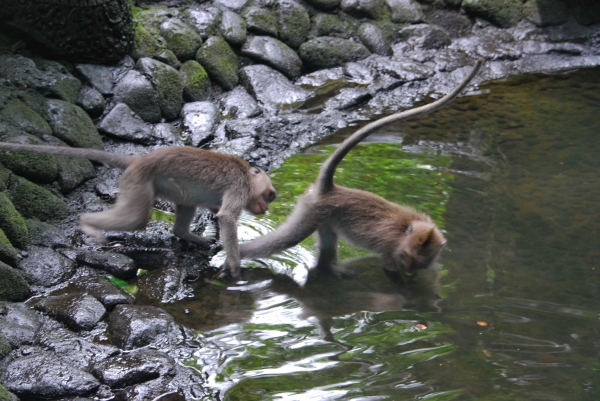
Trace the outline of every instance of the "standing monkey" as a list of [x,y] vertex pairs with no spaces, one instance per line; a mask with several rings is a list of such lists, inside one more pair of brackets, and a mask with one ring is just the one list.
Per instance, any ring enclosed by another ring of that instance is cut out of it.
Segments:
[[11,151],[24,151],[85,158],[125,170],[119,181],[119,194],[114,208],[102,212],[82,214],[80,218],[80,230],[100,242],[106,240],[100,230],[140,230],[147,225],[155,198],[162,198],[173,202],[176,208],[173,232],[177,237],[205,246],[210,245],[210,241],[190,232],[189,227],[198,206],[216,212],[224,249],[227,253],[226,262],[233,277],[239,276],[240,264],[237,233],[237,220],[243,209],[253,214],[264,214],[277,194],[267,174],[257,167],[252,167],[241,158],[190,147],[173,147],[157,150],[140,157],[120,155],[98,150],[51,146],[17,144],[0,142],[0,149]]
[[240,245],[240,258],[252,258],[265,257],[296,245],[317,230],[319,254],[316,268],[339,276],[348,275],[346,271],[336,265],[338,257],[338,236],[353,245],[383,255],[386,273],[393,277],[401,279],[401,275],[412,275],[416,270],[429,267],[438,256],[446,240],[430,217],[411,208],[394,204],[370,192],[334,185],[333,178],[335,169],[347,153],[361,141],[378,129],[393,122],[403,121],[436,111],[456,98],[480,70],[484,60],[479,59],[470,73],[453,91],[433,103],[389,116],[368,124],[345,140],[322,166],[317,179],[299,199],[297,205],[285,222],[273,231]]

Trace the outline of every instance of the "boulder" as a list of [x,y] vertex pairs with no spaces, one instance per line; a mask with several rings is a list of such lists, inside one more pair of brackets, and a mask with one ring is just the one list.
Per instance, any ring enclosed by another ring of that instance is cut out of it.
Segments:
[[245,42],[246,38],[246,21],[238,14],[232,11],[227,10],[223,11],[220,27],[220,32],[224,39],[228,42],[234,45],[241,45]]
[[198,33],[179,19],[173,18],[163,22],[160,26],[160,34],[165,39],[167,48],[172,51],[179,60],[186,61],[193,58],[197,50],[202,45],[202,39]]
[[149,58],[142,58],[137,61],[135,68],[149,78],[157,92],[159,100],[159,104],[162,116],[168,120],[172,120],[178,117],[183,103],[183,79],[177,70],[172,67],[157,60]]
[[159,96],[149,79],[144,76],[140,71],[132,70],[126,73],[116,84],[114,90],[114,103],[124,103],[140,117],[146,122],[155,123],[159,122],[161,118],[161,110],[159,104]]
[[209,7],[207,8],[190,8],[185,11],[183,17],[184,21],[190,26],[204,39],[217,35],[219,30],[219,21],[221,17],[221,10],[216,7]]
[[282,42],[274,38],[267,36],[255,36],[248,39],[241,50],[242,54],[274,68],[286,75],[289,78],[296,78],[300,76],[302,62],[296,53],[290,48]]
[[248,32],[249,31],[259,35],[268,35],[276,37],[278,33],[277,18],[273,12],[267,9],[256,6],[251,6],[245,11],[244,15],[247,25]]
[[34,246],[28,247],[28,257],[23,259],[19,265],[25,274],[26,280],[32,285],[43,287],[50,287],[62,283],[72,277],[76,268],[76,263],[49,248]]
[[233,89],[238,84],[238,59],[234,52],[223,38],[214,36],[207,39],[196,54],[195,58],[206,70],[212,80],[227,90]]
[[463,0],[462,4],[462,8],[470,15],[483,18],[502,28],[507,28],[515,26],[521,18],[522,0]]
[[278,0],[277,18],[279,35],[278,38],[292,48],[297,49],[300,45],[306,41],[310,27],[310,18],[308,13],[304,6],[293,0]]
[[66,203],[59,197],[47,189],[37,185],[21,177],[13,176],[11,179],[9,188],[10,198],[15,207],[24,218],[36,218],[42,221],[58,221],[64,219],[68,214],[69,209]]
[[155,144],[157,140],[152,129],[152,125],[144,121],[137,115],[124,103],[118,103],[103,119],[98,126],[99,130],[103,133],[130,141],[145,144]]
[[183,80],[183,97],[185,101],[192,102],[205,100],[211,95],[211,82],[207,72],[201,64],[194,60],[190,60],[183,63],[179,70]]
[[23,249],[28,245],[28,233],[25,221],[13,204],[6,192],[0,192],[0,227],[8,238],[13,246]]
[[241,119],[245,119],[255,117],[261,114],[262,111],[255,100],[243,87],[239,86],[234,89],[223,96],[220,101],[220,107],[221,114],[224,118]]
[[16,302],[25,300],[31,296],[31,292],[23,274],[20,270],[14,268],[0,261],[0,302]]
[[45,105],[43,116],[49,124],[52,129],[53,135],[70,145],[76,147],[99,149],[103,150],[103,142],[94,124],[88,114],[81,108],[73,104],[57,99],[47,99]]
[[391,55],[392,53],[391,46],[389,42],[386,38],[382,31],[375,25],[371,23],[364,23],[360,25],[357,34],[357,36],[370,52],[381,55]]
[[[39,183],[47,184],[52,182],[56,179],[58,172],[58,168],[56,159],[53,155],[21,151],[8,151],[0,150],[0,162],[6,167],[18,175],[22,176]],[[0,135],[1,141],[18,144],[44,145],[45,143],[36,137],[21,131],[16,130],[8,135]]]
[[4,105],[0,104],[0,121],[34,136],[40,137],[44,135],[52,134],[52,129],[42,116],[18,99],[9,99]]
[[346,39],[331,37],[318,37],[302,44],[299,50],[300,57],[306,66],[312,69],[317,69],[330,68],[342,65],[347,62],[360,60],[366,58],[371,54],[367,48],[363,45]]
[[391,18],[393,22],[400,23],[415,23],[419,22],[423,20],[423,16],[420,5],[413,0],[385,0],[391,10]]
[[113,68],[104,65],[86,64],[79,64],[75,66],[76,71],[94,88],[104,95],[111,95],[113,94],[112,90],[114,85]]
[[75,331],[90,330],[96,326],[106,313],[106,309],[97,299],[90,295],[82,293],[72,293],[62,295],[52,296],[36,299],[33,303],[34,308],[52,317],[65,325]]
[[92,87],[86,86],[80,90],[77,100],[76,104],[84,110],[92,117],[97,117],[101,115],[106,107],[106,103],[104,98],[102,94],[97,90]]
[[311,38],[323,36],[330,36],[348,39],[352,34],[354,27],[351,19],[340,19],[340,16],[329,14],[319,13],[312,16],[312,27],[309,35]]

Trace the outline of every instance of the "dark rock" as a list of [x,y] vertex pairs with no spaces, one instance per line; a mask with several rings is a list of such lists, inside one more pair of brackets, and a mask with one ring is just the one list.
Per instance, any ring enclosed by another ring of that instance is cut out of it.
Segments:
[[98,388],[100,384],[92,375],[63,360],[52,353],[40,349],[31,355],[19,357],[14,352],[9,355],[5,370],[0,379],[7,389],[15,393],[22,399],[30,399],[34,397],[57,398],[72,396],[86,395]]
[[29,234],[29,243],[33,245],[53,248],[56,247],[67,247],[71,246],[71,241],[62,230],[53,225],[36,220],[29,219],[31,220],[26,220],[27,229]]
[[140,277],[138,281],[139,297],[142,297],[163,303],[172,302],[183,298],[189,296],[190,288],[184,285],[184,281],[186,277],[185,271],[179,266],[173,265],[165,268],[154,270]]
[[214,133],[214,129],[219,120],[219,113],[217,108],[212,102],[206,101],[201,102],[194,102],[185,104],[181,112],[183,130],[183,134],[185,138],[185,142],[190,146],[197,147]]
[[282,42],[276,39],[266,36],[255,36],[248,39],[242,48],[241,53],[270,66],[280,71],[290,78],[296,78],[300,76],[302,62],[296,53],[290,48]]
[[159,61],[149,58],[140,58],[136,64],[136,69],[149,78],[158,94],[159,100],[159,104],[162,116],[168,120],[174,119],[178,117],[183,103],[183,80],[179,72],[172,67]]
[[159,54],[164,50],[162,43],[160,43],[156,34],[151,32],[144,24],[139,23],[135,25],[135,34],[133,46],[131,53],[131,56],[136,60],[143,57],[154,57]]
[[277,36],[278,32],[277,19],[276,15],[271,11],[267,9],[255,6],[251,6],[244,12],[244,17],[246,21],[248,31],[261,35]]
[[95,89],[91,87],[85,86],[80,90],[79,95],[77,101],[77,105],[87,112],[91,117],[97,117],[101,115],[107,105],[103,96],[100,92]]
[[446,9],[435,9],[427,15],[426,22],[442,27],[451,37],[460,37],[468,34],[472,31],[473,23],[469,17],[461,13]]
[[262,111],[253,97],[242,87],[239,86],[234,89],[223,96],[220,101],[220,109],[221,113],[225,118],[242,119],[251,118],[260,115]]
[[311,38],[325,36],[339,37],[349,39],[354,29],[352,22],[348,19],[341,19],[336,15],[319,13],[312,16],[312,27],[309,35]]
[[294,49],[298,48],[300,45],[306,41],[310,27],[310,18],[306,9],[300,4],[293,0],[280,0],[278,3],[277,15],[278,19],[278,23],[279,39]]
[[63,219],[68,215],[69,209],[68,205],[60,198],[47,189],[37,185],[21,177],[12,176],[9,189],[10,199],[15,207],[24,218],[35,218],[44,221],[58,221]]
[[219,22],[221,15],[221,11],[215,7],[209,7],[204,9],[196,8],[191,8],[185,11],[184,21],[189,25],[204,39],[218,34]]
[[245,42],[246,38],[246,23],[244,19],[239,15],[233,11],[225,10],[222,15],[220,30],[221,34],[226,41],[234,45],[241,45]]
[[233,89],[238,84],[238,61],[237,57],[225,40],[219,37],[210,37],[201,47],[196,54],[196,60],[205,68],[212,80],[227,90]]
[[192,102],[205,100],[211,95],[211,82],[206,71],[201,64],[194,60],[187,61],[181,66],[179,71],[183,79],[183,97],[185,101]]
[[341,0],[307,0],[307,2],[315,6],[324,10],[331,10],[339,6]]
[[172,316],[161,309],[153,306],[121,305],[117,305],[107,319],[109,335],[112,343],[122,349],[128,350],[141,347],[156,342],[165,342],[169,343],[176,340],[181,333]]
[[25,131],[29,134],[39,137],[46,134],[52,134],[52,130],[49,124],[35,111],[18,99],[9,99],[4,106],[0,105],[0,122],[3,122],[20,130]]
[[25,221],[21,215],[16,209],[11,201],[5,192],[0,192],[0,229],[2,229],[12,244],[17,247],[23,249],[28,245],[28,233]]
[[64,141],[71,146],[98,149],[103,149],[103,142],[91,119],[85,111],[79,107],[61,100],[55,99],[47,99],[43,116],[52,128],[53,135]]
[[[0,162],[6,167],[15,173],[39,183],[51,183],[56,179],[58,172],[58,168],[56,158],[51,155],[30,152],[18,151],[8,151],[0,150]],[[45,143],[36,137],[21,131],[13,132],[7,135],[0,134],[2,141],[11,143],[22,144],[44,145]]]
[[403,82],[408,82],[418,80],[422,80],[432,76],[434,73],[433,69],[423,64],[414,62],[408,59],[401,59],[396,57],[392,60],[375,57],[368,60],[368,65],[384,74],[389,75]]
[[173,18],[163,22],[160,26],[160,30],[161,36],[165,39],[168,50],[169,49],[176,55],[179,60],[186,61],[193,58],[197,50],[202,45],[202,39],[193,29],[178,19]]
[[399,33],[413,49],[440,49],[451,44],[451,40],[447,32],[443,28],[429,24],[418,24],[416,25],[411,25],[402,29]]
[[[21,271],[11,267],[8,265],[0,262],[0,301],[16,302],[26,300],[31,294],[29,287]],[[16,262],[13,257],[11,260],[7,260],[12,263]],[[9,258],[2,258],[6,260]]]
[[469,15],[480,17],[487,20],[500,27],[507,28],[514,26],[519,22],[521,16],[522,0],[463,0],[462,7]]
[[157,140],[152,129],[152,125],[146,122],[132,111],[125,103],[118,103],[103,119],[97,127],[101,132],[130,141],[145,144],[155,144]]
[[422,11],[418,3],[413,0],[385,0],[391,10],[391,18],[393,22],[400,23],[414,23],[421,22],[423,19]]
[[117,304],[130,304],[134,302],[134,297],[122,289],[116,286],[104,276],[94,275],[90,274],[85,276],[76,277],[72,282],[74,286],[83,292],[87,292],[101,302],[108,311],[112,310]]
[[88,64],[78,64],[75,68],[84,78],[88,82],[103,95],[112,95],[114,83],[113,68],[102,65]]
[[175,363],[174,359],[162,352],[150,350],[142,350],[134,352],[120,355],[104,360],[93,367],[93,374],[103,383],[113,388],[122,388],[157,378],[169,374],[173,371]]
[[325,104],[326,109],[333,109],[342,110],[349,109],[360,104],[365,102],[373,96],[367,88],[361,87],[363,88],[347,88],[341,89],[339,94],[334,97],[329,99]]
[[363,23],[359,28],[357,34],[358,37],[371,53],[382,55],[391,55],[392,52],[390,44],[381,30],[375,25],[371,23]]
[[306,42],[301,45],[299,51],[300,56],[305,65],[310,68],[315,69],[329,68],[339,66],[347,62],[361,60],[367,57],[371,54],[367,48],[359,43],[344,39],[332,37],[319,37]]
[[40,314],[22,303],[10,303],[5,305],[5,313],[0,316],[0,332],[13,348],[17,348],[25,344],[30,345],[34,343],[36,334],[42,325]]
[[175,257],[175,253],[170,249],[158,248],[121,247],[117,247],[112,251],[128,256],[135,261],[136,265],[140,268],[151,270],[164,267],[165,266],[173,261]]
[[[14,267],[18,267],[19,259],[17,249],[12,245],[4,232],[0,228],[0,261]],[[13,291],[11,287],[7,286],[12,281],[17,281],[24,278],[11,276],[11,271],[4,270],[0,275],[4,278],[0,279],[5,283],[0,284],[0,298],[9,296]]]
[[148,78],[138,71],[132,70],[126,73],[116,84],[114,90],[114,99],[115,103],[124,103],[145,121],[152,123],[160,122],[161,116],[161,112],[159,104],[159,97],[157,92]]
[[172,51],[168,49],[164,49],[158,54],[154,56],[154,60],[155,59],[176,69],[179,69],[182,63],[179,60],[176,56]]
[[20,268],[24,271],[26,279],[30,284],[43,287],[50,287],[63,282],[72,277],[76,268],[76,263],[49,248],[34,246],[28,247],[28,257],[21,260]]
[[106,315],[106,310],[102,303],[92,296],[84,293],[74,293],[62,295],[45,297],[32,302],[34,308],[45,313],[63,323],[72,330],[76,331],[87,330],[91,330]]
[[345,12],[358,18],[379,19],[384,14],[385,10],[385,0],[342,0],[340,4],[340,8]]
[[528,0],[523,5],[522,13],[525,18],[538,26],[560,25],[566,23],[569,17],[568,9],[566,3],[560,0]]
[[295,86],[282,74],[264,65],[251,65],[241,69],[242,82],[246,89],[256,98],[263,108],[275,113],[282,109],[293,110],[303,105],[306,100],[312,96],[311,92],[299,87]]
[[90,267],[104,271],[116,277],[123,279],[134,277],[137,272],[137,266],[133,259],[125,255],[118,253],[105,251],[83,250],[79,250],[76,256],[76,261]]

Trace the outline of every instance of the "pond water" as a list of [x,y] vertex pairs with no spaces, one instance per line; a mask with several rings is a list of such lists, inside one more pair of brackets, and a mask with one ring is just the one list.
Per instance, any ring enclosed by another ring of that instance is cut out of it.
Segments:
[[[465,96],[434,115],[386,128],[351,152],[337,171],[336,183],[375,192],[394,202],[412,205],[430,214],[449,238],[436,272],[427,272],[400,289],[385,279],[379,259],[345,245],[339,254],[359,278],[344,280],[322,277],[316,280],[307,272],[312,263],[312,239],[272,259],[247,263],[243,282],[229,285],[210,281],[199,283],[194,296],[165,307],[178,321],[196,330],[203,346],[183,363],[197,368],[221,400],[600,400],[600,207],[600,69],[562,75],[517,77],[483,86],[476,96]],[[347,132],[290,159],[271,175],[280,195],[267,216],[260,219],[244,217],[239,236],[247,240],[279,224],[292,209],[296,199],[314,179],[322,162]]]

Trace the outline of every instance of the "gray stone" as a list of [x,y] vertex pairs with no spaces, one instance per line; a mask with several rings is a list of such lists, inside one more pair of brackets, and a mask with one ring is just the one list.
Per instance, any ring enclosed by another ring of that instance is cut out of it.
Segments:
[[180,335],[180,331],[172,316],[161,309],[156,307],[143,305],[117,305],[107,319],[109,335],[112,343],[122,349],[129,350],[145,346],[157,342],[165,342],[170,343],[176,340]]
[[20,267],[24,272],[27,280],[30,284],[43,287],[50,287],[63,282],[72,277],[76,268],[75,262],[65,257],[49,248],[34,246],[28,247],[28,257],[22,260]]
[[174,119],[178,117],[183,103],[183,80],[179,72],[172,67],[159,61],[149,58],[142,58],[137,61],[136,65],[136,69],[148,77],[152,83],[158,94],[159,100],[159,104],[162,116],[168,120]]
[[53,135],[70,145],[76,147],[103,149],[103,142],[94,124],[88,114],[81,108],[73,104],[57,99],[47,99],[43,116],[52,128]]
[[17,302],[26,300],[31,294],[29,287],[21,271],[10,266],[0,261],[0,302]]
[[209,7],[204,9],[196,8],[189,8],[184,14],[184,20],[189,25],[204,39],[216,35],[219,29],[219,20],[222,12],[216,7]]
[[185,104],[181,113],[184,139],[189,146],[197,147],[204,141],[214,133],[214,129],[219,120],[219,113],[217,107],[212,103],[208,101],[203,101],[199,102],[194,102]]
[[133,259],[125,255],[118,253],[105,251],[81,250],[76,254],[76,261],[90,267],[104,271],[116,277],[123,279],[128,279],[134,277],[137,272],[137,267]]
[[160,122],[161,116],[161,112],[159,104],[159,97],[157,92],[148,78],[138,71],[132,70],[126,73],[116,84],[114,90],[114,99],[115,103],[124,103],[145,121],[152,123]]
[[451,44],[451,40],[447,32],[443,28],[429,24],[418,24],[416,25],[411,25],[404,28],[399,32],[400,36],[405,39],[408,44],[413,48],[420,49],[440,49]]
[[62,230],[51,224],[45,223],[34,219],[26,220],[27,228],[29,235],[29,243],[32,245],[47,247],[51,248],[60,247],[67,247],[71,246],[71,241]]
[[384,14],[385,10],[385,0],[342,0],[340,4],[340,8],[345,12],[356,17],[360,18],[379,19]]
[[184,281],[186,278],[186,271],[179,266],[172,265],[162,269],[153,270],[140,277],[137,282],[140,296],[144,299],[148,299],[157,301],[161,303],[167,303],[182,299],[189,295],[189,287],[186,287]]
[[313,94],[309,91],[293,85],[284,75],[264,65],[251,65],[241,69],[241,74],[242,82],[246,89],[256,98],[263,108],[271,112],[276,113],[281,110],[293,110],[303,105],[306,100],[310,98]]
[[[58,168],[56,158],[51,155],[30,152],[8,151],[0,150],[0,162],[6,167],[18,175],[22,176],[39,183],[51,183],[57,178]],[[6,135],[0,134],[0,138],[5,142],[20,144],[44,145],[45,143],[36,137],[21,131],[16,131]]]
[[234,45],[241,45],[245,42],[246,38],[246,23],[244,19],[238,14],[232,11],[226,10],[223,12],[220,26],[220,30],[221,34],[226,41]]
[[422,80],[432,76],[434,73],[433,69],[421,63],[417,63],[409,59],[401,59],[391,60],[384,58],[374,58],[368,60],[368,65],[380,72],[388,75],[403,82],[408,82],[418,80]]
[[153,126],[153,136],[160,140],[164,144],[171,146],[183,146],[184,144],[181,134],[180,129],[178,124],[176,126],[171,123],[158,123]]
[[367,48],[371,53],[382,55],[391,55],[392,53],[391,47],[389,42],[386,38],[382,31],[375,25],[371,23],[363,23],[358,30],[357,35],[361,41]]
[[221,153],[233,155],[240,157],[244,157],[256,149],[256,142],[253,138],[247,137],[243,137],[241,138],[233,139],[217,145],[217,152]]
[[220,37],[210,37],[201,47],[196,54],[196,59],[206,70],[212,80],[227,90],[233,89],[238,84],[238,59],[234,52],[224,39]]
[[235,11],[239,11],[243,9],[246,5],[248,2],[248,0],[215,0],[214,3],[217,4],[221,5],[227,8]]
[[62,295],[45,297],[33,302],[34,308],[54,318],[74,331],[91,330],[103,318],[106,313],[106,309],[97,299],[90,295],[82,293],[63,294]]
[[161,36],[165,39],[167,48],[171,50],[176,55],[179,60],[184,61],[190,60],[194,57],[195,53],[202,43],[201,37],[190,27],[178,19],[174,18],[163,22],[160,26],[160,30]]
[[104,95],[112,95],[112,91],[114,84],[113,73],[113,69],[107,66],[91,64],[77,64],[75,67],[78,72],[97,90]]
[[261,114],[262,112],[255,99],[245,90],[240,85],[223,96],[220,101],[220,107],[221,113],[225,118],[242,119],[255,117]]
[[270,66],[280,71],[290,78],[296,78],[300,76],[302,62],[296,53],[290,48],[282,42],[271,37],[265,36],[255,36],[248,39],[242,48],[241,53]]
[[174,53],[169,49],[165,49],[158,54],[154,56],[154,60],[155,59],[172,67],[176,69],[180,68],[181,64],[182,64]]
[[310,33],[311,38],[323,36],[328,36],[339,37],[347,39],[350,37],[354,29],[353,25],[349,19],[340,19],[337,15],[318,13],[312,17],[312,27]]
[[300,4],[293,0],[280,0],[278,3],[277,15],[278,19],[278,23],[279,39],[291,47],[296,49],[303,43],[306,41],[310,28],[310,18],[306,9]]
[[72,280],[73,285],[82,292],[88,293],[100,301],[107,310],[112,310],[117,304],[132,304],[134,300],[133,296],[115,285],[104,276],[89,274],[91,275],[77,277]]
[[449,9],[436,9],[428,13],[427,18],[428,23],[439,26],[446,30],[451,37],[454,38],[468,35],[472,32],[473,24],[472,20],[468,16],[463,13],[459,13]]
[[392,13],[391,17],[393,22],[400,23],[414,23],[422,21],[423,17],[419,4],[412,0],[386,0],[386,1],[390,8]]
[[194,60],[189,60],[184,63],[179,70],[183,80],[183,97],[186,101],[191,102],[206,100],[210,95],[212,91],[211,86],[211,82],[207,72],[201,64]]
[[130,141],[145,144],[154,144],[158,141],[154,135],[151,124],[147,123],[138,116],[124,103],[118,103],[104,118],[97,127],[104,133]]
[[252,6],[245,11],[244,15],[247,25],[247,29],[255,34],[264,35],[277,36],[278,32],[277,19],[276,15],[271,11],[267,9],[255,6]]
[[96,117],[100,116],[103,112],[106,106],[105,100],[103,96],[100,92],[95,89],[91,87],[85,86],[80,90],[78,98],[76,103],[92,117]]
[[20,303],[9,303],[5,305],[5,313],[0,316],[0,332],[6,339],[10,343],[13,348],[17,348],[23,345],[30,345],[34,343],[36,334],[42,324],[40,314],[24,304]]
[[33,135],[40,137],[45,134],[51,134],[52,130],[48,123],[35,111],[18,99],[10,99],[2,106],[0,103],[0,121]]
[[560,25],[568,21],[569,15],[568,9],[566,3],[560,0],[528,0],[523,5],[522,13],[525,18],[538,26]]
[[305,65],[310,68],[315,69],[329,68],[339,66],[347,62],[360,60],[366,58],[371,54],[367,48],[363,45],[346,39],[331,37],[319,37],[306,42],[301,45],[299,51],[300,56]]
[[364,87],[359,88],[345,88],[341,89],[339,93],[334,97],[327,100],[325,104],[325,108],[328,109],[342,110],[349,109],[367,101],[373,96],[368,89]]
[[514,26],[519,22],[521,16],[522,0],[463,0],[462,4],[462,8],[470,15],[482,18],[488,20],[494,24],[501,27],[506,28]]

